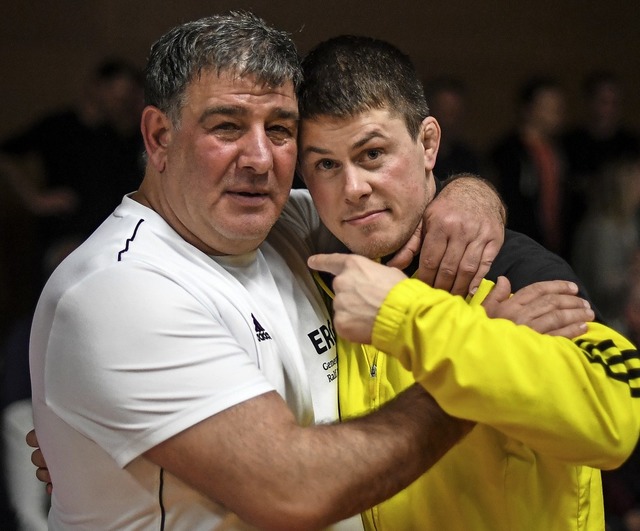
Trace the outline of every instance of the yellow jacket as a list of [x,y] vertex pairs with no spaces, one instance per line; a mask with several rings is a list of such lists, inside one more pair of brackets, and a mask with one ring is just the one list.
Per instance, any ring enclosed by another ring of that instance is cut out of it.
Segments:
[[605,469],[618,467],[634,449],[640,426],[640,362],[635,348],[625,338],[603,324],[591,323],[587,333],[572,341],[565,338],[544,336],[505,320],[486,318],[479,304],[494,285],[485,280],[470,302],[410,279],[399,283],[390,293],[377,318],[371,347],[339,340],[339,391],[342,418],[359,415],[378,407],[418,380],[449,414],[478,422],[472,432],[407,489],[362,515],[366,528],[379,530],[490,531],[601,531],[605,528],[599,467]]

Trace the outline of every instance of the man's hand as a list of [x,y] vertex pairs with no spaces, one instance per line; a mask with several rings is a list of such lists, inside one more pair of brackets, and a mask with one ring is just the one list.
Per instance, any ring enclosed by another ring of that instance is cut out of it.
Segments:
[[310,268],[334,274],[333,288],[335,295],[333,307],[334,311],[333,324],[338,334],[351,341],[367,344],[371,343],[373,326],[379,309],[391,288],[408,277],[397,269],[379,264],[361,256],[345,254],[324,254],[311,256],[307,261]]
[[585,333],[587,329],[587,322],[592,321],[595,315],[588,302],[577,296],[578,288],[573,282],[559,280],[540,282],[524,287],[510,297],[510,283],[506,277],[499,277],[496,285],[482,303],[489,317],[496,317],[508,319],[517,324],[526,325],[540,333],[566,337],[571,339]]
[[32,463],[37,467],[36,474],[37,479],[45,483],[46,483],[46,491],[50,496],[52,492],[52,486],[51,477],[43,454],[39,447],[39,446],[35,430],[30,430],[26,436],[26,441],[29,446],[36,449],[32,452],[31,459]]
[[494,188],[486,181],[470,175],[457,178],[445,186],[426,209],[422,224],[407,243],[387,265],[404,269],[420,248],[420,263],[416,277],[432,286],[449,291],[454,294],[465,295],[476,288],[489,269],[504,241],[505,210],[501,200]]

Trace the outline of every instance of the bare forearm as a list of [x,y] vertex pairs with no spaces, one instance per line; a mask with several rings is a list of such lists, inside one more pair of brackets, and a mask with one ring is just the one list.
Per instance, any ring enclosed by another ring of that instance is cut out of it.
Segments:
[[147,457],[212,499],[234,511],[245,521],[262,529],[319,529],[360,512],[389,497],[406,486],[434,463],[471,428],[471,424],[454,419],[445,414],[422,388],[415,386],[373,414],[340,424],[303,427],[298,426],[281,398],[274,393],[268,393],[222,412],[147,452]]
[[[415,385],[374,414],[343,423],[338,433],[333,427],[319,426],[309,430],[304,439],[315,445],[319,442],[332,456],[331,475],[311,473],[317,497],[333,490],[332,499],[327,499],[326,514],[331,517],[325,524],[360,512],[388,498],[407,486],[434,464],[473,427],[472,423],[453,418],[445,413],[422,387]],[[319,441],[326,437],[326,444]]]
[[469,173],[461,173],[449,177],[443,184],[444,188],[441,193],[453,193],[464,196],[469,197],[468,205],[472,205],[471,197],[477,203],[476,208],[481,211],[485,211],[491,213],[499,219],[504,227],[507,223],[507,213],[506,208],[502,199],[492,183],[476,175]]

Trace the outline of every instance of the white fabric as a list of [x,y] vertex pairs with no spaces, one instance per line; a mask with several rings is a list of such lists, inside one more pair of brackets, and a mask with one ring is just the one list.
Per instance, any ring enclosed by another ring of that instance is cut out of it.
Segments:
[[18,531],[47,531],[47,514],[49,503],[49,496],[46,492],[45,485],[36,478],[34,467],[31,462],[32,449],[25,443],[25,434],[33,428],[31,399],[24,399],[13,402],[2,411],[2,428],[4,447],[4,462],[6,474],[6,482],[11,505],[16,515]]
[[[298,225],[278,224],[258,251],[240,257],[210,258],[180,238],[155,212],[126,197],[112,216],[57,269],[45,288],[36,310],[31,343],[32,378],[35,425],[55,484],[49,521],[50,529],[160,529],[159,490],[166,510],[165,530],[243,529],[235,517],[164,472],[162,490],[160,469],[141,456],[146,450],[220,411],[273,389],[283,396],[302,424],[337,419],[337,383],[334,375],[336,352],[328,314],[304,261],[311,248],[297,234],[308,230],[300,219]],[[292,208],[292,219],[301,216]],[[301,208],[309,208],[307,197]]]

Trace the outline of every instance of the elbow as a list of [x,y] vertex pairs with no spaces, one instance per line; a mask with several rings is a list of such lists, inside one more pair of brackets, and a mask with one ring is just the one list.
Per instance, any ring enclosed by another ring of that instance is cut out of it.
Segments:
[[259,505],[255,504],[252,514],[241,515],[248,523],[266,531],[308,531],[321,530],[334,523],[349,516],[345,514],[340,514],[339,503],[334,504],[323,496],[313,496],[303,492],[295,492],[286,498],[278,499],[265,499]]
[[603,470],[611,470],[620,467],[630,456],[637,445],[640,432],[640,425],[637,419],[632,415],[630,410],[630,414],[622,416],[614,429],[609,430],[608,437],[602,438],[602,443],[597,445],[596,449],[599,453],[600,459],[596,459],[594,466]]
[[612,470],[618,468],[624,464],[631,455],[635,448],[638,441],[638,433],[637,430],[635,436],[630,436],[622,438],[615,444],[610,445],[606,453],[607,457],[606,461],[601,464],[597,467],[603,470]]

